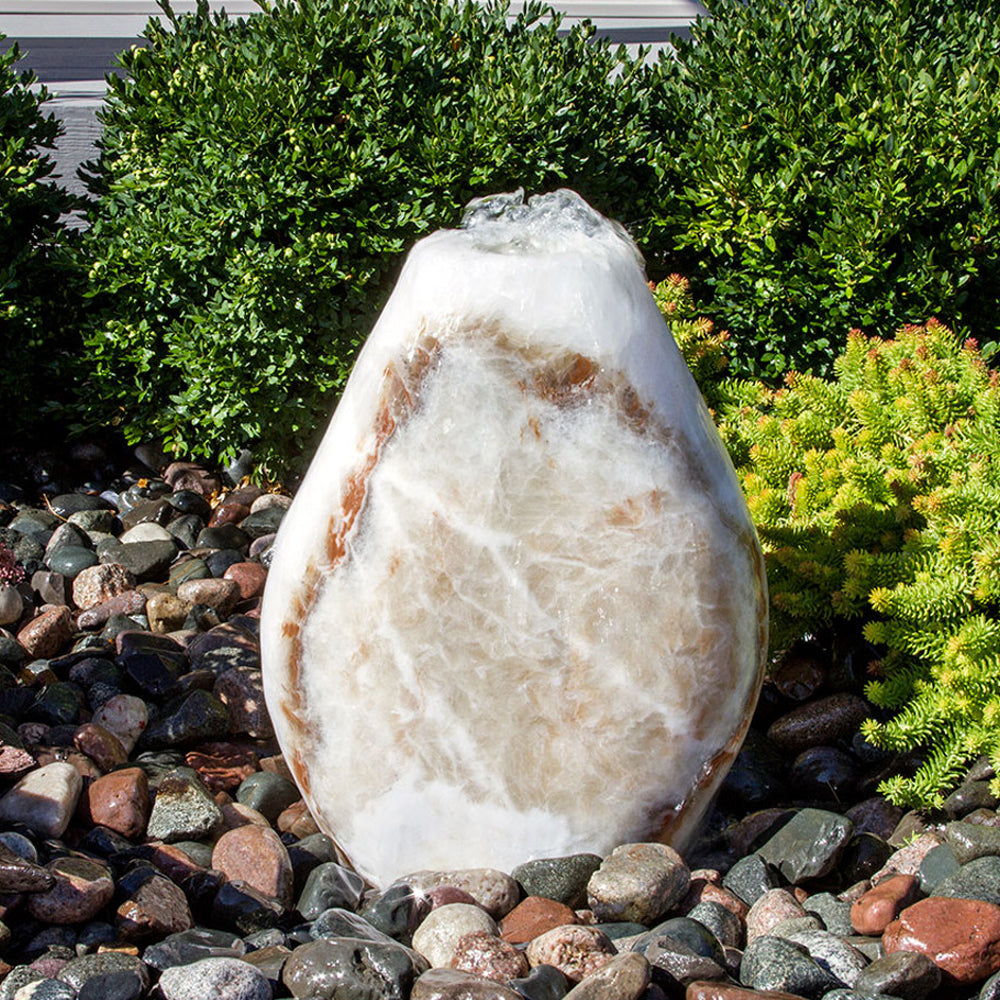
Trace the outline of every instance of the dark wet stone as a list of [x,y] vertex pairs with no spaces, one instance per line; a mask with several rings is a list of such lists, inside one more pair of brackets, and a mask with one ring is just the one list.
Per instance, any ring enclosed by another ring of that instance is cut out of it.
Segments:
[[206,925],[212,924],[214,919],[213,915],[216,898],[225,881],[225,876],[217,870],[196,870],[187,877],[180,880],[180,884],[186,895],[194,918],[198,923]]
[[72,589],[71,582],[62,573],[45,570],[39,570],[32,575],[30,582],[31,589],[37,597],[37,601],[45,604],[70,606],[72,602]]
[[679,986],[685,986],[694,981],[721,980],[726,977],[725,967],[711,957],[701,954],[683,942],[669,935],[655,935],[643,938],[633,946],[633,950],[641,953],[650,962],[653,983],[658,984],[669,992],[675,992]]
[[220,623],[218,612],[208,605],[195,603],[191,608],[186,617],[182,627],[186,630],[200,632],[204,632]]
[[[10,666],[16,666],[24,661],[28,655],[26,650],[12,637],[4,635],[0,635],[0,664]],[[0,712],[7,714],[5,709],[0,705]]]
[[297,902],[296,908],[305,920],[313,920],[325,911],[335,908],[351,910],[356,910],[362,897],[365,886],[364,878],[334,862],[328,862],[320,865],[311,872]]
[[868,798],[854,805],[845,812],[845,816],[854,824],[855,834],[872,833],[888,842],[903,815],[903,810],[889,803],[881,795]]
[[204,868],[210,868],[213,850],[211,845],[200,841],[176,841],[172,846],[182,851],[194,862]]
[[121,521],[124,533],[143,523],[154,523],[162,526],[167,523],[173,514],[173,508],[163,499],[142,499],[129,509],[121,514]]
[[231,932],[202,927],[195,927],[169,936],[158,943],[147,946],[143,953],[143,961],[152,968],[158,971],[212,957],[223,957],[242,958],[247,949],[240,936]]
[[177,643],[165,636],[158,636],[142,631],[128,631],[117,634],[116,643],[118,652],[117,661],[131,678],[145,693],[159,697],[170,690],[187,665],[187,656]]
[[951,845],[946,843],[932,848],[921,862],[918,872],[920,887],[925,894],[933,894],[936,888],[946,879],[959,871],[961,866],[955,856]]
[[783,774],[787,762],[762,733],[755,729],[751,729],[732,767],[723,782],[720,793],[722,797],[744,808],[753,809],[772,801],[784,788]]
[[103,944],[111,944],[117,940],[117,932],[113,925],[104,921],[96,920],[87,923],[80,928],[77,940],[77,946],[94,952]]
[[138,1000],[145,995],[146,988],[141,975],[135,971],[117,971],[96,976],[86,982],[77,994],[77,1000]]
[[42,567],[45,551],[44,538],[26,534],[18,536],[11,548],[16,561],[22,565],[27,575],[31,576]]
[[[130,896],[118,906],[116,913],[116,923],[122,938],[127,941],[144,941],[151,938],[160,939],[166,934],[182,931],[191,927],[193,922],[188,903],[182,889],[169,879],[155,871],[153,875],[128,891]],[[123,890],[125,885],[119,885],[119,891]]]
[[852,884],[869,878],[882,868],[894,850],[886,841],[869,832],[851,837],[837,866],[842,875],[841,883]]
[[282,972],[287,959],[292,953],[291,949],[283,945],[270,945],[247,953],[242,960],[258,969],[265,976],[269,983],[273,994],[277,993],[281,982]]
[[799,753],[811,747],[831,744],[842,738],[850,739],[870,712],[867,701],[857,695],[846,693],[838,693],[802,705],[776,720],[769,728],[767,734],[769,740],[784,752]]
[[757,854],[751,854],[736,862],[723,878],[722,883],[724,887],[736,895],[748,905],[752,905],[769,890],[781,886],[782,880],[777,868]]
[[209,649],[198,656],[197,662],[200,668],[212,671],[216,675],[220,677],[232,670],[252,670],[260,673],[260,653],[256,645],[249,646],[222,646]]
[[55,883],[55,877],[51,872],[16,853],[6,843],[0,842],[0,892],[39,892],[49,890]]
[[114,509],[109,508],[105,509],[78,512],[71,516],[69,521],[87,532],[95,532],[117,534],[121,532],[121,524]]
[[625,937],[630,937],[649,932],[649,928],[644,925],[628,921],[608,923],[601,923],[593,925],[612,941]]
[[91,541],[85,531],[73,524],[64,523],[55,529],[46,547],[46,560],[48,561],[54,553],[61,549],[68,548],[81,548],[85,550],[92,550],[93,546]]
[[572,984],[568,981],[561,971],[553,966],[543,964],[533,968],[527,977],[510,980],[506,985],[528,1000],[561,1000],[565,996]]
[[330,908],[322,913],[311,923],[310,934],[313,939],[349,937],[375,941],[393,941],[394,939],[376,928],[361,916],[350,910],[342,908]]
[[[168,532],[173,536],[180,548],[185,549],[194,549],[197,545],[198,536],[205,527],[204,521],[199,517],[192,515],[183,515],[171,522],[166,527]],[[191,560],[199,563],[204,570],[205,575],[186,576],[178,580],[177,583],[184,582],[184,579],[200,579],[210,575],[201,559]],[[171,582],[174,586],[173,580],[173,570],[171,576]]]
[[164,577],[177,554],[178,548],[172,541],[162,540],[149,540],[118,545],[113,561],[125,566],[134,576],[138,583],[158,581]]
[[860,776],[857,761],[849,754],[834,747],[816,746],[803,751],[794,760],[788,778],[790,785],[804,797],[841,801],[848,800]]
[[757,990],[777,990],[812,998],[822,997],[825,993],[844,984],[816,962],[805,948],[784,939],[770,936],[763,936],[754,940],[745,949],[740,967],[740,980],[744,985]]
[[184,753],[177,751],[161,750],[159,751],[149,751],[138,754],[134,759],[133,763],[143,769],[147,776],[150,788],[158,788],[163,778],[180,768],[185,775],[191,778],[192,774],[186,767]]
[[984,856],[1000,856],[1000,828],[976,823],[957,821],[947,824],[945,831],[945,839],[958,863],[963,864]]
[[39,694],[28,715],[29,719],[53,726],[75,724],[79,722],[85,703],[84,693],[77,685],[70,682],[55,682],[47,685]]
[[515,868],[511,874],[521,885],[526,896],[540,896],[551,899],[573,908],[578,908],[586,905],[586,890],[590,877],[600,867],[602,859],[595,854],[576,854],[563,857],[539,859],[527,862]]
[[170,505],[182,515],[194,515],[207,522],[212,513],[212,508],[206,499],[201,495],[191,490],[177,490],[165,498]]
[[210,553],[204,560],[212,576],[220,579],[229,567],[243,561],[245,556],[241,551],[233,549],[223,549]]
[[[36,700],[37,694],[33,689],[22,687],[0,689],[0,714],[13,718],[24,719]],[[17,645],[26,659],[27,655],[23,648]]]
[[853,833],[853,824],[841,815],[824,810],[807,808],[799,811],[778,833],[759,849],[758,854],[766,861],[773,863],[787,881],[793,884],[828,874],[837,864]]
[[937,965],[924,954],[908,951],[897,951],[875,960],[862,971],[853,985],[857,993],[879,995],[891,994],[904,1000],[924,1000],[935,993],[941,983],[941,973]]
[[324,834],[318,833],[300,839],[288,847],[290,861],[292,865],[295,889],[300,893],[310,873],[322,863],[336,861],[337,854],[332,841]]
[[262,894],[241,880],[224,883],[218,891],[213,902],[212,913],[219,926],[233,930],[242,935],[253,933],[268,928],[276,926],[285,911],[283,906],[275,900]]
[[839,899],[827,891],[811,895],[802,905],[807,913],[818,917],[826,930],[844,937],[853,935],[854,931],[851,919],[852,902]]
[[138,957],[118,952],[104,952],[98,954],[88,955],[73,959],[61,968],[57,978],[69,984],[79,991],[87,981],[99,976],[114,973],[132,973],[138,976],[142,982],[144,990],[149,988],[149,974],[144,963]]
[[206,528],[200,532],[196,542],[196,547],[200,548],[221,549],[234,549],[244,553],[248,550],[251,538],[233,523],[218,526]]
[[413,888],[405,883],[394,883],[376,897],[365,901],[361,908],[360,913],[371,925],[390,937],[403,942],[409,942],[413,932],[427,914],[429,905],[422,894],[414,892]]
[[782,659],[773,673],[771,681],[780,694],[791,701],[802,702],[815,697],[825,682],[827,674],[826,652],[817,645],[800,644],[790,650]]
[[[240,785],[236,792],[235,798],[239,802],[255,809],[273,823],[284,809],[301,798],[301,794],[294,784],[278,774],[262,771],[249,775]],[[227,727],[229,723],[228,711],[223,706]]]
[[1000,857],[986,856],[974,860],[960,867],[957,871],[941,880],[934,889],[933,896],[985,901],[1000,906]]
[[975,810],[981,808],[996,809],[1000,802],[990,790],[990,781],[986,780],[967,782],[961,785],[945,799],[943,809],[947,816],[953,820],[960,819]]
[[252,540],[271,534],[276,533],[287,511],[284,507],[272,506],[251,513],[240,522],[239,528]]
[[65,545],[57,549],[50,554],[46,561],[49,570],[69,580],[74,579],[82,570],[98,564],[97,554],[91,549],[85,547]]
[[713,959],[722,967],[725,963],[725,958],[721,944],[714,933],[702,923],[689,917],[674,917],[660,923],[633,944],[632,950],[645,953],[647,945],[659,937],[670,937],[688,947],[696,954]]
[[35,537],[43,537],[46,543],[50,538],[52,534],[61,523],[60,518],[46,511],[35,508],[27,508],[21,510],[8,525],[9,530],[24,535]]
[[[739,947],[743,944],[744,928],[742,920],[730,910],[721,904],[711,900],[705,900],[695,905],[687,914],[688,919],[697,922],[710,931],[721,946]],[[723,965],[725,962],[725,957],[723,952]]]
[[78,512],[91,511],[110,510],[111,506],[108,502],[99,496],[82,493],[70,493],[57,495],[49,500],[48,505],[51,510],[58,518],[67,519]]
[[363,996],[388,1000],[406,1000],[415,979],[428,968],[426,962],[414,952],[400,945],[346,938],[342,939],[322,939],[305,944],[295,950],[286,962],[283,973],[283,983],[295,996],[321,998]]
[[146,747],[187,746],[224,737],[229,734],[229,714],[224,703],[207,691],[195,687],[170,714],[151,724],[141,737],[141,745]]
[[106,657],[85,656],[72,665],[68,673],[68,680],[79,685],[89,694],[89,688],[96,683],[102,683],[112,686],[120,686],[124,683],[125,675],[120,666]]

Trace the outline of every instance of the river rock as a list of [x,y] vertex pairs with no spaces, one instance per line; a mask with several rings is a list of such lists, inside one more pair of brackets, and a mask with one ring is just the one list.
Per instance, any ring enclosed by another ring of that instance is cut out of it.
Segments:
[[205,959],[188,965],[178,966],[165,970],[159,981],[159,988],[164,1000],[204,1000],[209,997],[219,1000],[272,1000],[272,989],[265,975],[255,967],[240,959],[219,957]]
[[523,951],[501,938],[484,931],[474,931],[464,935],[458,940],[450,963],[451,967],[485,977],[501,983],[527,975],[530,969]]
[[406,1000],[415,979],[428,968],[420,955],[398,944],[347,938],[313,940],[296,948],[285,963],[282,975],[284,984],[295,997],[368,997],[389,1000]]
[[679,854],[670,847],[660,844],[627,844],[616,847],[588,882],[588,901],[597,921],[628,921],[650,924],[686,895],[690,882],[690,871]]
[[82,791],[82,778],[74,766],[67,762],[55,761],[28,773],[9,791],[0,800],[0,821],[22,823],[43,836],[50,837],[60,837],[65,832]]
[[40,922],[51,924],[74,924],[90,920],[110,901],[114,892],[114,884],[107,868],[91,860],[70,856],[56,859],[48,864],[48,869],[55,878],[55,884],[45,892],[34,893],[28,896],[27,907],[29,915]]
[[578,854],[559,858],[542,858],[528,861],[514,868],[510,875],[522,886],[526,897],[536,896],[554,900],[572,908],[578,908],[586,904],[586,890],[590,877],[601,865],[603,859],[593,854]]
[[530,856],[608,852],[617,844],[661,839],[680,845],[693,831],[737,752],[758,695],[766,647],[766,583],[755,532],[730,464],[699,393],[650,295],[637,251],[622,228],[602,218],[570,191],[522,202],[520,194],[473,205],[465,229],[436,233],[416,246],[355,368],[316,458],[279,530],[260,621],[265,691],[279,741],[315,818],[366,876],[381,885],[411,869],[486,864],[507,871]]
[[841,815],[825,810],[807,808],[801,810],[757,851],[765,861],[774,864],[791,884],[795,884],[808,879],[821,877],[833,870],[853,834],[853,823]]
[[413,935],[413,948],[425,958],[431,967],[449,967],[460,939],[466,935],[480,930],[492,936],[497,936],[498,927],[490,916],[478,906],[464,903],[452,903],[434,909],[423,921]]
[[529,943],[526,950],[528,960],[532,967],[543,964],[555,966],[572,982],[577,983],[609,963],[617,951],[611,940],[596,927],[575,925],[568,925],[548,931]]
[[904,951],[924,954],[934,962],[951,983],[972,984],[1000,970],[1000,906],[977,900],[930,897],[908,907],[885,929],[883,943],[887,954]]
[[413,985],[409,1000],[524,1000],[524,994],[487,978],[459,970],[442,968],[429,970],[420,976]]

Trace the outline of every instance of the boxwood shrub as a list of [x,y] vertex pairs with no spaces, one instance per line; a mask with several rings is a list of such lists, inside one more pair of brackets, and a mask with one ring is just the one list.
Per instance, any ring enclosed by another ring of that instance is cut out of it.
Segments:
[[641,240],[660,195],[647,155],[651,133],[669,111],[650,102],[650,72],[625,52],[594,41],[589,26],[560,31],[557,18],[535,4],[510,17],[505,7],[444,0],[276,0],[248,19],[226,19],[201,3],[196,13],[146,27],[145,45],[123,54],[124,79],[111,78],[99,160],[89,166],[91,190],[99,197],[89,233],[92,288],[102,312],[87,337],[87,364],[99,377],[86,402],[89,417],[120,422],[130,440],[152,435],[186,453],[229,457],[246,444],[276,474],[307,459],[362,339],[387,295],[405,249],[428,231],[459,223],[462,207],[472,197],[523,186],[530,191],[572,186],[605,212],[632,223]]
[[660,217],[665,243],[677,249],[673,267],[692,278],[708,314],[732,334],[734,372],[778,378],[790,368],[828,375],[850,328],[877,333],[934,315],[960,332],[975,331],[987,356],[994,350],[1000,329],[998,246],[1000,217],[1000,6],[993,0],[886,0],[880,3],[831,0],[705,0],[712,16],[695,24],[690,41],[679,41],[676,56],[662,59],[660,101],[676,113],[657,137],[652,159],[673,197],[664,200]]
[[36,77],[29,71],[19,73],[13,68],[21,53],[15,43],[0,55],[0,386],[6,431],[19,434],[36,427],[48,401],[56,399],[64,390],[68,372],[65,363],[79,337],[75,325],[81,291],[69,250],[71,237],[62,216],[75,208],[78,201],[50,177],[55,167],[49,153],[62,129],[60,123],[43,109],[50,96],[44,88],[32,89]]

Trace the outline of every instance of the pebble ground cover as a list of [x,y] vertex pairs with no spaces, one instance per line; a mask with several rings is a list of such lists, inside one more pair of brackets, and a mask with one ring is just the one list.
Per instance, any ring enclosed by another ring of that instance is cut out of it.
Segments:
[[1000,998],[1000,821],[985,762],[976,763],[939,815],[904,814],[874,792],[884,775],[914,768],[920,759],[877,752],[857,734],[868,708],[859,694],[867,650],[847,638],[833,651],[801,646],[782,662],[765,688],[749,737],[698,840],[680,853],[658,844],[623,845],[610,855],[525,860],[512,871],[400,872],[392,885],[368,886],[345,865],[308,814],[274,741],[260,686],[257,615],[274,535],[289,498],[228,482],[224,475],[189,462],[165,465],[148,451],[123,458],[94,446],[76,448],[76,466],[37,482],[0,481],[0,539],[6,559],[0,602],[0,1000],[269,998],[273,997],[504,1000],[711,998]]

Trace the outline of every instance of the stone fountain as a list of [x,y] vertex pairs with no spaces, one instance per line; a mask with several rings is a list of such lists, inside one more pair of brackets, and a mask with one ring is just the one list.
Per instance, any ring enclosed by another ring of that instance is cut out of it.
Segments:
[[759,693],[767,642],[766,582],[759,545],[731,464],[695,385],[646,285],[641,256],[622,228],[597,213],[571,191],[524,199],[520,192],[473,202],[461,229],[435,233],[414,246],[387,306],[362,351],[324,439],[279,534],[262,611],[262,651],[267,702],[287,761],[318,823],[359,871],[379,885],[420,868],[512,867],[531,858],[608,851],[623,841],[661,840],[679,847],[692,833],[740,746]]

